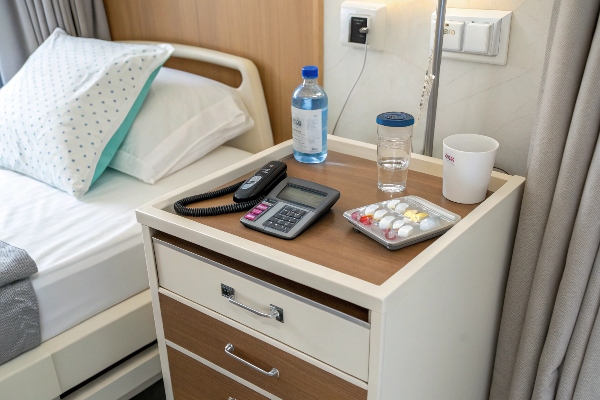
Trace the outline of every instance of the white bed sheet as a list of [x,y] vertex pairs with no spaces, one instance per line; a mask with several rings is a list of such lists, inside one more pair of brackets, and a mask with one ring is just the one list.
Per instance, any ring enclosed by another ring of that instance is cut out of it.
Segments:
[[32,278],[40,309],[42,342],[57,335],[96,314],[146,289],[148,284],[140,225],[136,222],[134,210],[152,199],[248,157],[251,153],[222,145],[200,160],[153,185],[147,184],[110,168],[104,173],[81,200],[31,178],[11,171],[0,169],[0,240],[26,250],[36,263],[39,271]]

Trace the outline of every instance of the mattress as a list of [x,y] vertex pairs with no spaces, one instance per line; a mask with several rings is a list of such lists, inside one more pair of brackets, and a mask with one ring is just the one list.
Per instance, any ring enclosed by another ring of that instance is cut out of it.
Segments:
[[94,315],[146,289],[148,284],[140,225],[136,222],[134,209],[161,195],[230,165],[251,155],[247,152],[222,145],[195,163],[151,185],[109,168],[101,176],[86,195],[80,200],[43,183],[12,171],[0,169],[0,240],[26,250],[38,266],[38,273],[32,276],[32,283],[38,299],[40,311],[42,342],[57,335]]

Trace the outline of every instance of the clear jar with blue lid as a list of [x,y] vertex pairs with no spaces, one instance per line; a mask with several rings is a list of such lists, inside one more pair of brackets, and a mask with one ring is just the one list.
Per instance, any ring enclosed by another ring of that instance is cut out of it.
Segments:
[[376,121],[378,125],[377,130],[377,154],[378,176],[378,188],[384,192],[395,193],[401,192],[405,190],[407,181],[409,164],[412,150],[412,140],[414,121],[414,117],[410,114],[402,112],[387,112],[378,115]]

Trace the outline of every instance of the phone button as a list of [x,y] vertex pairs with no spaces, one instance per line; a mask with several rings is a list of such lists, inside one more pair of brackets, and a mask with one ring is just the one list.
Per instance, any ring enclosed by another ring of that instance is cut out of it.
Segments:
[[254,185],[263,178],[261,177],[263,176],[255,175],[249,179],[242,185],[241,189],[244,190],[251,188]]
[[257,217],[257,215],[251,213],[247,213],[249,214],[246,214],[244,218],[252,221],[256,219]]
[[256,209],[262,210],[266,210],[270,207],[269,206],[263,203],[262,203],[258,205],[257,204]]
[[262,213],[264,211],[262,210],[257,207],[255,208],[251,211],[251,214],[257,215]]
[[262,225],[270,228],[273,229],[280,231],[285,231],[287,228],[282,224],[286,222],[284,222],[280,223],[280,221],[274,218],[271,218]]

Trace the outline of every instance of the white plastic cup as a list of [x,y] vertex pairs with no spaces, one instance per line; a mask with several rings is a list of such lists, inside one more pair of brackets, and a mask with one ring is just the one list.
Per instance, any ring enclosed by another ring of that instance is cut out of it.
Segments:
[[494,164],[496,152],[499,146],[497,141],[489,137],[473,134],[456,134],[443,139],[443,196],[452,201],[464,204],[473,204],[481,202],[485,199]]

